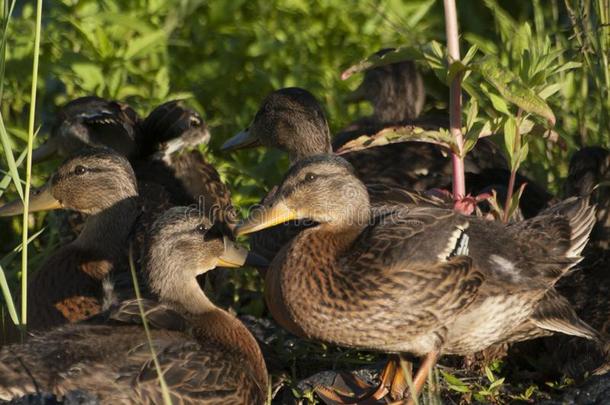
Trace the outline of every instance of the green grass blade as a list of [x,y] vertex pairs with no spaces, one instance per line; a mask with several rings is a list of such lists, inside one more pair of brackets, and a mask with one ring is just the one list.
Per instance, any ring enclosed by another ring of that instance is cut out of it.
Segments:
[[[1,259],[0,260],[0,289],[1,291],[12,322],[16,325],[19,325],[19,319],[14,305],[14,301],[11,294],[3,267],[5,265],[13,259],[16,254],[22,250],[22,246],[19,245],[13,249],[13,251],[8,254]],[[38,237],[46,228],[43,228],[37,232],[28,239],[28,244]]]
[[0,142],[4,150],[9,171],[14,184],[19,195],[22,200],[24,199],[24,195],[20,177],[18,171],[10,143],[9,137],[5,127],[1,112],[0,113]]
[[[0,181],[0,197],[3,195],[5,191],[8,187],[12,180],[12,177],[10,173],[6,174]],[[17,159],[16,162],[16,166],[18,167],[22,164],[24,159],[25,159],[27,152],[28,151],[24,150]]]
[[133,257],[133,246],[130,244],[129,251],[129,264],[134,288],[142,321],[149,346],[161,388],[162,392],[163,401],[165,405],[172,405],[172,403],[169,391],[163,375],[161,367],[158,361],[156,352],[152,342],[152,338],[150,332],[142,303]]
[[15,308],[14,303],[7,281],[4,270],[0,264],[0,288],[9,313],[10,318],[15,325],[19,325],[19,319]]
[[22,325],[27,325],[27,270],[28,222],[29,194],[31,182],[32,154],[33,142],[35,129],[34,127],[35,121],[36,99],[39,57],[40,51],[41,24],[42,10],[42,0],[37,0],[36,15],[36,24],[34,50],[32,73],[31,98],[29,114],[26,173],[26,181],[23,202],[24,200],[23,226],[22,233],[22,269],[21,290],[22,294],[21,309],[21,319]]

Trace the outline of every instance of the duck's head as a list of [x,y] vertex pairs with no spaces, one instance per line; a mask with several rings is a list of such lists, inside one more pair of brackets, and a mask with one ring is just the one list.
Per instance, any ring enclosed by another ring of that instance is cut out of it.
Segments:
[[349,163],[340,157],[328,154],[322,154],[303,159],[291,167],[269,203],[252,211],[249,217],[237,227],[236,234],[241,235],[254,232],[291,220],[307,220],[339,227],[350,226],[360,227],[368,222],[370,214],[369,196],[365,186],[355,175],[353,169]]
[[[368,101],[374,106],[374,117],[379,124],[396,123],[417,118],[423,109],[425,98],[425,92],[422,78],[413,61],[403,61],[373,68],[365,71],[363,80],[359,87],[348,97],[348,101],[353,102]],[[394,50],[392,47],[378,51],[375,55],[380,57]]]
[[323,109],[311,93],[301,88],[292,87],[278,90],[273,92],[266,97],[248,128],[234,136],[223,144],[222,150],[230,150],[258,146],[273,147],[288,153],[291,162],[316,154],[331,152],[330,133]]
[[[97,149],[84,149],[60,165],[44,186],[32,192],[29,201],[29,212],[59,209],[69,209],[88,214],[94,214],[111,207],[123,200],[137,196],[137,185],[134,173],[128,161],[124,157],[109,149]],[[10,216],[23,213],[24,206],[22,200],[17,200],[0,207],[0,216]]]
[[52,126],[49,139],[33,152],[32,158],[34,163],[40,162],[54,156],[64,157],[71,156],[86,147],[107,147],[128,158],[132,157],[136,152],[136,140],[137,126],[139,119],[137,113],[131,107],[126,104],[108,100],[94,96],[87,96],[70,101],[60,109]]
[[158,153],[165,156],[184,149],[208,143],[210,139],[210,133],[207,125],[199,113],[182,105],[181,101],[176,100],[165,103],[155,108],[142,123],[139,142],[141,156],[147,156]]
[[180,291],[172,291],[172,288],[178,288],[183,285],[183,281],[194,281],[195,277],[217,267],[241,267],[245,265],[261,266],[268,264],[264,260],[241,247],[224,234],[220,225],[214,224],[194,207],[173,207],[161,215],[154,223],[147,238],[147,246],[144,266],[148,275],[151,289],[162,297],[169,297],[175,294],[180,295]]

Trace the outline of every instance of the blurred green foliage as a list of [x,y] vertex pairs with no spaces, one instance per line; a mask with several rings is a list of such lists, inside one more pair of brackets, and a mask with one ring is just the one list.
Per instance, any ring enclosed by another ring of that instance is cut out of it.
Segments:
[[[184,98],[202,113],[213,130],[211,146],[202,148],[231,186],[235,204],[243,208],[255,202],[282,177],[288,160],[276,151],[256,150],[224,155],[216,152],[220,143],[249,124],[264,95],[277,88],[296,85],[312,91],[325,106],[333,132],[359,116],[371,112],[368,105],[347,106],[343,98],[361,80],[357,75],[344,82],[340,80],[340,71],[383,47],[411,46],[421,48],[435,40],[444,45],[444,18],[441,0],[283,0],[275,2],[260,0],[45,0],[44,5],[37,113],[37,122],[41,127],[36,145],[45,137],[57,108],[70,99],[91,94],[130,102],[143,116],[156,105],[171,98]],[[495,135],[496,141],[517,153],[526,145],[526,152],[509,160],[527,172],[553,192],[561,192],[561,178],[566,176],[568,157],[578,146],[595,144],[610,145],[610,73],[608,69],[610,26],[608,0],[458,1],[462,56],[470,49],[478,49],[474,62],[490,56],[497,65],[496,73],[512,75],[549,105],[557,121],[554,129],[563,141],[551,144],[533,129],[523,140]],[[3,0],[2,26],[7,28],[4,74],[0,90],[0,110],[16,160],[26,145],[35,21],[33,2],[17,2],[9,18],[12,0]],[[496,85],[484,86],[486,70],[469,70],[465,85],[464,123],[469,131],[477,129],[478,117],[496,119],[495,128],[514,128],[520,117],[518,109]],[[13,254],[5,256],[21,243],[19,218],[0,221],[0,263],[14,286],[20,271]],[[30,266],[33,270],[57,246],[57,227],[43,215],[33,215],[30,225],[35,231],[48,221],[47,231],[32,242]],[[431,64],[422,62],[427,90],[426,113],[446,109],[449,89]],[[58,163],[53,161],[34,168],[34,185],[40,185]],[[6,177],[0,181],[0,199],[4,201],[18,196]],[[262,311],[259,294],[247,304],[242,296],[242,309],[255,313]],[[495,398],[499,379],[490,381],[483,394]],[[2,157],[0,178],[9,170]],[[486,97],[472,96],[479,91]],[[544,122],[532,116],[540,126]]]

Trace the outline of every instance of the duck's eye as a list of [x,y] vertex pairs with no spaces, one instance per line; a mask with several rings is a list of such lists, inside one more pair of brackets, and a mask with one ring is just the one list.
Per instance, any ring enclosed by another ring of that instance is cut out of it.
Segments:
[[305,176],[305,181],[307,182],[311,182],[315,180],[316,180],[317,176],[313,173],[307,173]]
[[83,166],[79,165],[75,167],[74,172],[77,175],[81,175],[87,172],[87,168]]
[[199,127],[201,124],[201,120],[199,118],[195,117],[191,117],[190,119],[190,123],[189,123],[191,127]]
[[196,230],[198,233],[205,234],[207,232],[208,228],[202,224],[201,224],[197,226]]

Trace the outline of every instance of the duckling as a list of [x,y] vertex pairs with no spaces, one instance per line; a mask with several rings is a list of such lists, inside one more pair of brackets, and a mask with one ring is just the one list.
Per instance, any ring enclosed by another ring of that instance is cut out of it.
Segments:
[[[47,329],[63,323],[81,320],[100,312],[104,307],[104,301],[109,291],[108,278],[113,270],[125,265],[125,247],[140,213],[140,208],[137,200],[138,190],[134,173],[128,161],[122,156],[108,149],[84,149],[64,162],[55,172],[43,187],[33,192],[29,204],[29,212],[58,209],[75,210],[88,216],[82,230],[74,241],[61,247],[51,255],[38,270],[28,278],[28,328],[32,330]],[[21,199],[0,207],[0,217],[22,214],[24,208]]]
[[[214,305],[197,285],[196,276],[219,266],[241,267],[247,260],[247,252],[222,235],[218,226],[188,207],[174,207],[163,214],[151,228],[146,248],[145,271],[150,288],[157,294],[159,302],[130,300],[89,321],[63,326],[32,338],[27,344],[9,346],[0,350],[0,399],[7,400],[43,390],[61,397],[76,388],[96,395],[101,403],[158,404],[164,401],[149,343],[153,346],[173,403],[214,404],[264,404],[267,396],[268,378],[265,363],[255,339],[237,318]],[[147,340],[142,324],[139,305],[143,306],[150,329],[151,339]]]
[[[269,310],[280,325],[298,336],[344,346],[390,353],[407,353],[427,357],[413,381],[413,399],[420,393],[430,369],[440,354],[466,355],[483,349],[495,343],[516,341],[559,332],[601,342],[598,332],[579,319],[566,299],[560,296],[552,286],[581,260],[580,254],[586,243],[594,222],[594,210],[583,199],[572,198],[548,209],[535,218],[507,225],[457,213],[452,210],[434,207],[409,206],[372,218],[367,189],[346,160],[332,155],[316,155],[301,160],[292,166],[269,203],[237,227],[236,235],[245,235],[290,219],[310,219],[320,224],[301,232],[276,255],[266,274],[265,295]],[[397,399],[402,396],[406,383],[400,367],[386,368],[382,384],[372,395],[383,397],[390,390]]]
[[78,98],[67,103],[58,111],[47,141],[33,151],[32,158],[33,163],[37,163],[56,155],[65,158],[74,154],[85,147],[108,147],[128,158],[134,158],[137,154],[136,138],[138,134],[140,117],[129,105],[116,101],[112,101],[94,96],[87,96]]

